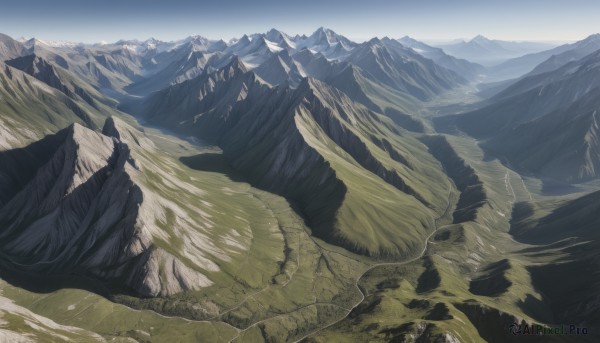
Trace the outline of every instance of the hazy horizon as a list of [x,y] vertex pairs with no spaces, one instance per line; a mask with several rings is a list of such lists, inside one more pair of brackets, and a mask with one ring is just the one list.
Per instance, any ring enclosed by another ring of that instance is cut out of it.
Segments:
[[167,2],[133,0],[122,3],[111,0],[98,3],[85,3],[74,0],[61,0],[50,2],[39,0],[30,0],[4,5],[0,18],[0,31],[13,37],[38,38],[44,40],[63,40],[89,43],[114,42],[120,39],[138,39],[142,41],[151,37],[161,40],[170,41],[197,34],[208,38],[229,40],[250,33],[260,33],[276,28],[289,34],[309,34],[319,27],[324,26],[357,41],[386,36],[397,38],[407,35],[420,40],[434,42],[468,39],[480,34],[489,38],[502,40],[563,42],[579,40],[600,31],[600,24],[594,16],[600,9],[600,2],[589,0],[578,0],[567,3],[559,0],[535,0],[524,2],[513,0],[492,3],[469,0],[448,1],[428,0],[419,2],[374,0],[367,3],[354,0],[321,2],[309,0],[299,3],[284,3],[268,0],[252,4],[238,0],[224,0],[218,3],[203,4],[189,0],[175,0]]

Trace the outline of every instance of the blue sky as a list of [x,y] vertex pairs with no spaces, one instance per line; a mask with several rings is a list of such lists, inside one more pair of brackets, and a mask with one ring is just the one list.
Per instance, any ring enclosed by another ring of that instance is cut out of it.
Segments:
[[274,27],[290,34],[301,33],[309,34],[319,27],[324,26],[355,40],[361,41],[376,36],[388,36],[396,38],[406,35],[425,40],[442,40],[472,37],[480,33],[490,38],[513,40],[571,41],[584,38],[590,34],[600,32],[600,21],[596,18],[600,11],[600,0],[505,0],[499,1],[477,0],[370,0],[366,1],[346,0],[261,1],[237,0],[196,1],[190,0],[145,1],[141,0],[100,1],[82,0],[13,0],[1,5],[0,18],[0,32],[16,37],[70,40],[86,42],[113,41],[123,38],[145,39],[151,37],[166,40],[178,39],[193,34],[198,34],[211,38],[229,39],[247,33],[264,32]]

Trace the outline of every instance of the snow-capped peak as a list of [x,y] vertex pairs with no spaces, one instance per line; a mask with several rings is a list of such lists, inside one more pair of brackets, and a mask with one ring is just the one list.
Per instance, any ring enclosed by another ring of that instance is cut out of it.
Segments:
[[39,45],[43,45],[48,47],[59,48],[71,48],[82,45],[84,43],[72,42],[74,41],[58,40],[43,40],[35,38],[29,39],[30,40],[25,40],[22,38],[24,41],[19,40],[27,46]]
[[490,39],[489,39],[484,36],[480,34],[476,36],[470,41],[472,42],[481,43],[485,43],[490,42]]
[[285,48],[290,48],[295,49],[296,47],[296,42],[288,35],[280,31],[275,29],[270,29],[265,35],[266,38],[271,41],[277,43],[280,47]]

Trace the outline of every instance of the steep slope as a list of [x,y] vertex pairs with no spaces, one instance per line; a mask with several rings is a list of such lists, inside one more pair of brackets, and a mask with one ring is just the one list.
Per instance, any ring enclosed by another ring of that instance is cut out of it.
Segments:
[[576,61],[600,49],[600,34],[594,34],[581,41],[556,48],[558,50],[552,50],[552,55],[546,60],[535,67],[528,75],[534,75],[556,70],[570,62]]
[[339,73],[346,65],[346,63],[333,60],[328,60],[323,54],[314,52],[307,48],[301,50],[294,53],[292,57],[298,64],[303,76],[309,76],[320,79],[325,79],[330,76]]
[[[21,151],[2,152],[3,196],[0,212],[3,266],[24,272],[39,274],[66,274],[85,275],[109,281],[117,281],[144,296],[167,295],[212,284],[204,275],[187,266],[170,254],[153,246],[152,239],[161,235],[152,219],[152,205],[141,189],[133,180],[139,168],[131,156],[127,145],[109,137],[102,136],[76,124]],[[29,155],[34,156],[39,164],[21,157]],[[34,174],[23,176],[22,170],[32,170]],[[107,128],[111,128],[112,123],[108,122]]]
[[271,29],[263,36],[270,41],[275,42],[279,46],[285,49],[296,49],[297,42],[296,44],[297,39],[291,37],[285,33],[275,29]]
[[[483,134],[493,126],[497,130],[529,121],[556,110],[564,109],[600,85],[598,79],[600,52],[596,52],[578,61],[572,62],[555,71],[542,74],[525,77],[490,99],[491,105],[471,113],[464,115],[460,122],[464,124],[463,128],[469,132],[476,135]],[[491,121],[486,126],[485,121]]]
[[[308,219],[314,234],[352,249],[373,254],[406,254],[406,250],[413,250],[410,241],[419,235],[420,226],[427,222],[428,211],[423,205],[440,210],[445,200],[434,195],[435,191],[427,186],[425,179],[420,179],[414,172],[422,167],[398,148],[396,142],[381,137],[392,137],[393,126],[383,118],[371,113],[342,94],[315,80],[308,79],[302,82],[298,89],[265,109],[253,107],[222,140],[223,150],[229,155],[234,167],[246,171],[255,182],[267,188],[281,193],[298,202],[302,211]],[[420,218],[421,225],[406,216],[402,221],[406,226],[396,229],[387,229],[383,223],[398,220],[390,207],[378,198],[397,199],[393,202]],[[369,201],[364,201],[366,187],[378,187],[379,195]],[[308,162],[314,159],[321,160],[334,174],[325,173]],[[425,162],[434,168],[435,162],[429,157],[423,156]],[[393,238],[393,232],[406,238],[403,242]],[[417,142],[412,152],[417,155],[420,148]],[[273,145],[278,147],[275,151],[266,148]]]
[[353,50],[346,61],[359,67],[367,73],[376,81],[397,90],[413,96],[420,100],[427,100],[443,91],[447,90],[467,81],[455,73],[437,65],[432,61],[423,57],[412,50],[404,47],[399,44],[391,48],[376,38],[362,44]]
[[494,67],[490,68],[490,77],[494,80],[503,80],[525,76],[539,74],[557,69],[570,62],[580,59],[596,50],[600,49],[600,35],[596,34],[574,43],[566,44],[544,51],[529,54],[506,61]]
[[289,84],[290,86],[295,87],[298,85],[302,77],[301,73],[296,64],[287,51],[283,50],[266,61],[253,71],[259,76],[259,77],[268,83],[273,86]]
[[456,43],[437,46],[449,54],[456,57],[479,63],[485,66],[491,66],[502,62],[511,58],[515,58],[527,54],[546,50],[554,46],[548,44],[533,42],[513,42],[489,39],[481,35],[479,35],[468,41],[463,41]]
[[259,92],[263,92],[266,87],[263,82],[253,73],[248,73],[243,62],[238,58],[234,58],[227,66],[213,73],[205,73],[193,79],[172,86],[150,95],[139,107],[132,109],[142,115],[145,120],[171,128],[188,133],[193,132],[198,133],[205,139],[213,140],[220,136],[227,128],[230,121],[235,122],[236,118],[232,113],[236,103],[246,98],[248,92],[255,89]]
[[303,39],[299,39],[296,44],[296,49],[299,50],[306,48],[310,49],[311,51],[320,53],[329,59],[344,59],[357,45],[357,44],[327,28],[320,27],[312,34],[310,36]]
[[475,111],[457,117],[456,121],[459,128],[474,136],[489,139],[482,145],[489,151],[499,155],[518,167],[541,176],[547,176],[563,181],[578,182],[597,177],[597,149],[595,112],[597,108],[597,90],[600,85],[598,79],[600,52],[596,52],[578,61],[572,62],[555,71],[526,77],[492,98],[492,104]]
[[[419,107],[419,101],[409,94],[397,90],[384,84],[379,83],[359,67],[352,65],[346,65],[346,67],[338,73],[330,76],[323,80],[330,85],[342,91],[355,101],[378,113],[384,113],[401,126],[405,128],[404,122],[402,118],[412,117],[406,113],[413,113],[417,111]],[[419,120],[412,118],[415,122]]]
[[33,54],[56,66],[58,66],[82,79],[91,86],[112,96],[122,93],[122,88],[135,80],[140,78],[144,64],[142,60],[136,53],[118,46],[108,45],[95,46],[87,47],[83,46],[67,47],[53,47],[34,39],[29,49],[31,54]]
[[244,63],[248,69],[252,69],[261,65],[278,53],[284,50],[284,48],[279,46],[275,43],[267,39],[261,35],[253,35],[251,40],[248,36],[244,35],[240,40],[233,45],[229,46],[223,53],[238,56]]
[[574,103],[568,108],[550,113],[544,116],[519,125],[509,131],[504,131],[482,145],[497,155],[509,157],[511,163],[520,169],[568,182],[579,182],[597,178],[600,174],[600,146],[597,115],[600,110],[600,89],[596,88]]
[[[434,158],[426,152],[426,148],[407,134],[401,134],[389,120],[372,112],[352,101],[344,94],[316,80],[303,80],[296,90],[280,87],[272,89],[264,84],[251,72],[245,72],[241,62],[237,61],[224,69],[169,88],[163,95],[157,94],[148,98],[140,113],[152,122],[165,123],[175,130],[218,142],[233,167],[243,173],[253,184],[285,196],[296,203],[316,235],[358,251],[376,255],[406,255],[417,249],[419,236],[431,225],[432,217],[445,206],[445,200],[430,180],[435,179],[447,186],[448,182]],[[380,195],[366,202],[363,198],[368,187],[380,188]],[[410,210],[410,216],[394,211],[392,203]],[[400,222],[406,224],[401,228],[394,228]],[[374,239],[365,239],[365,235],[371,235]],[[389,203],[382,199],[396,199]]]
[[419,121],[406,114],[416,112],[419,107],[419,100],[409,94],[398,90],[379,82],[372,76],[357,66],[345,61],[328,60],[320,53],[314,53],[307,49],[303,49],[292,56],[296,67],[301,75],[305,77],[311,77],[324,82],[340,90],[357,102],[376,112],[386,114],[400,125],[407,128],[405,118],[410,122]]

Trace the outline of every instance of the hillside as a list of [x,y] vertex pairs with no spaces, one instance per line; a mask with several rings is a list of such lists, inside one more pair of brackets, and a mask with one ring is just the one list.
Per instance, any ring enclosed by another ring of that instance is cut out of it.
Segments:
[[457,116],[456,123],[459,128],[472,135],[485,139],[481,144],[489,151],[509,161],[512,165],[529,172],[567,182],[579,182],[597,178],[596,129],[595,113],[597,109],[598,69],[599,53],[595,52],[578,61],[572,62],[554,71],[526,77],[506,89],[489,100],[491,104],[475,111]]

